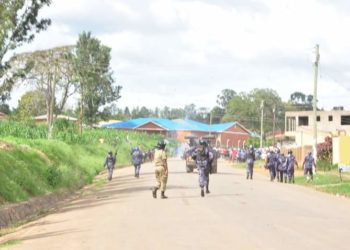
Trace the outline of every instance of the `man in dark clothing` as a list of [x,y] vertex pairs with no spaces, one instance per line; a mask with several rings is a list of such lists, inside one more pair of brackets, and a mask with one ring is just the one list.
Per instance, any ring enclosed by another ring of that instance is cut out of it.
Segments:
[[255,151],[253,146],[251,145],[250,145],[247,151],[246,156],[246,161],[247,167],[246,165],[247,170],[247,174],[246,179],[253,179],[253,170],[255,158]]
[[273,150],[269,150],[269,151],[266,158],[265,164],[265,168],[269,170],[270,176],[270,181],[274,181],[274,180],[276,177],[276,171],[275,166],[276,162],[275,158],[275,154]]
[[209,150],[207,146],[207,142],[203,140],[199,140],[199,146],[194,150],[192,154],[192,158],[195,160],[197,168],[199,175],[199,185],[201,189],[201,196],[204,197],[204,187],[206,187],[206,193],[210,193],[209,190],[209,181],[210,163],[213,159],[213,153]]
[[304,174],[309,182],[309,178],[308,173],[310,176],[312,181],[313,179],[313,166],[314,166],[316,170],[316,166],[315,161],[314,159],[311,152],[309,152],[307,156],[306,156],[302,165],[304,168]]
[[292,150],[290,150],[288,151],[287,162],[287,172],[288,182],[290,183],[294,183],[294,167],[296,164],[298,168],[298,164],[296,160],[294,155],[293,154]]
[[139,178],[140,171],[141,165],[143,159],[143,155],[139,147],[138,146],[134,148],[131,153],[132,158],[132,162],[134,166],[135,172],[134,171],[134,176],[137,178]]
[[111,181],[112,179],[113,171],[115,167],[116,159],[115,155],[114,157],[112,151],[109,151],[108,154],[105,159],[104,167],[106,167],[108,171],[108,180]]

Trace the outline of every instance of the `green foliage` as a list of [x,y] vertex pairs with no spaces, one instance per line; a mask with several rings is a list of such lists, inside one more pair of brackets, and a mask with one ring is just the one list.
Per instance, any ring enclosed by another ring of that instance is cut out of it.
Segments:
[[0,79],[2,79],[0,86],[0,99],[4,101],[9,98],[9,94],[15,81],[14,80],[18,77],[23,77],[24,72],[23,68],[16,71],[12,72],[11,77],[2,78],[8,72],[11,67],[9,61],[4,61],[9,51],[13,51],[24,43],[32,42],[36,33],[46,29],[50,25],[51,21],[48,19],[38,19],[39,10],[51,3],[51,0],[14,0],[12,1],[3,1],[0,5]]
[[43,93],[39,91],[29,91],[22,96],[19,102],[18,109],[19,115],[21,120],[29,120],[33,117],[41,115],[46,114],[46,102],[45,97]]
[[97,38],[93,38],[90,33],[83,32],[79,37],[76,47],[75,55],[73,59],[73,70],[76,76],[76,80],[79,84],[79,91],[81,98],[81,110],[85,123],[91,126],[96,123],[99,117],[99,110],[101,106],[115,102],[120,98],[120,94],[121,86],[117,86],[113,84],[112,72],[109,67],[111,58],[110,54],[111,50],[110,48],[103,45],[101,43]]
[[233,97],[228,104],[226,113],[222,120],[223,122],[232,121],[237,121],[242,124],[249,129],[253,131],[260,131],[261,109],[261,104],[264,100],[264,120],[266,121],[264,124],[264,129],[265,133],[272,131],[273,123],[273,113],[275,107],[276,121],[276,129],[282,129],[284,125],[284,106],[280,97],[277,92],[271,89],[255,89],[248,93],[243,92]]
[[343,176],[343,181],[341,181],[337,172],[337,170],[333,170],[332,172],[323,173],[319,173],[315,176],[313,181],[307,181],[305,177],[303,176],[296,177],[295,179],[295,183],[307,186],[312,187],[320,191],[321,191],[334,194],[343,195],[350,197],[350,181],[349,176]]
[[[45,125],[26,124],[13,121],[0,121],[0,145],[8,145],[4,150],[0,147],[0,204],[7,202],[16,202],[25,200],[31,197],[41,195],[63,189],[76,189],[87,183],[92,182],[94,176],[102,170],[105,156],[109,149],[117,153],[117,167],[122,167],[130,164],[131,160],[130,151],[136,146],[140,146],[143,151],[152,150],[161,136],[135,132],[117,131],[110,129],[86,129],[81,137],[77,133],[77,125],[66,120],[56,120],[54,136],[55,134],[55,140],[46,140],[47,130]],[[176,140],[169,140],[167,148],[170,154],[174,154],[174,149],[177,145]],[[102,138],[105,143],[98,143]]]
[[16,245],[20,244],[23,242],[20,240],[9,240],[5,242],[0,244],[0,249],[9,249]]

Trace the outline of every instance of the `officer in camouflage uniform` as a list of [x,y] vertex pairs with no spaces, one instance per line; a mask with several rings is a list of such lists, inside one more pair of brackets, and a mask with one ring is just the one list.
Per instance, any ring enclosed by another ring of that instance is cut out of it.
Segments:
[[104,167],[106,167],[108,171],[108,180],[111,181],[112,179],[113,171],[115,167],[116,159],[115,155],[114,157],[112,151],[109,151],[108,154],[105,159]]
[[165,150],[166,144],[164,140],[160,140],[157,145],[157,147],[154,154],[155,174],[156,178],[156,185],[153,189],[152,192],[153,198],[157,198],[157,190],[160,189],[161,191],[161,198],[164,199],[168,198],[165,194],[166,186],[168,177],[168,173],[167,156]]
[[197,168],[199,175],[199,185],[201,189],[201,197],[204,197],[204,187],[206,187],[206,193],[210,193],[209,190],[209,181],[210,163],[213,159],[213,154],[209,149],[206,141],[202,139],[199,142],[199,146],[196,148],[192,154],[192,158],[195,160]]

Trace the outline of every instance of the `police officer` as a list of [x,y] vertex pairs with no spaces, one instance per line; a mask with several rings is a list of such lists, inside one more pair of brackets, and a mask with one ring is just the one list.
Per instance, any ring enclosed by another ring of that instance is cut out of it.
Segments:
[[278,155],[277,164],[278,174],[278,178],[279,182],[287,182],[287,174],[286,176],[287,170],[287,160],[284,154],[283,153]]
[[108,171],[108,180],[111,181],[112,179],[113,171],[115,167],[116,159],[117,158],[113,155],[112,151],[109,151],[108,154],[105,159],[104,167],[106,167]]
[[152,192],[153,198],[157,198],[157,190],[160,189],[161,191],[161,198],[164,199],[168,198],[165,194],[166,187],[168,175],[168,173],[167,156],[165,150],[166,144],[164,140],[160,140],[157,144],[154,154],[155,173],[156,179],[156,185],[153,189]]
[[294,166],[295,164],[298,168],[298,164],[296,160],[294,155],[293,154],[292,150],[288,150],[287,163],[287,172],[288,182],[290,183],[294,183]]
[[250,145],[246,153],[246,161],[247,167],[246,165],[247,173],[246,179],[253,179],[253,170],[255,158],[255,151],[253,145]]
[[192,154],[192,158],[195,160],[197,168],[199,175],[199,185],[201,189],[201,197],[204,197],[204,187],[206,187],[206,193],[210,193],[209,190],[209,181],[210,163],[213,159],[213,153],[209,151],[206,140],[200,139],[199,142],[199,146],[194,150]]
[[313,179],[313,166],[314,166],[316,170],[316,166],[315,161],[312,155],[312,152],[309,152],[307,156],[306,156],[302,165],[304,168],[304,174],[309,182],[309,174],[311,178],[312,181]]
[[139,147],[137,146],[132,150],[131,154],[132,158],[132,162],[134,166],[135,171],[134,176],[137,178],[139,178],[140,171],[141,165],[143,159],[143,155]]
[[281,158],[280,150],[281,149],[277,148],[275,150],[275,158],[274,156],[275,162],[275,171],[277,179],[277,182],[281,181],[280,180],[280,163],[281,165],[280,156]]
[[270,176],[270,181],[274,181],[274,180],[276,177],[276,172],[275,165],[276,161],[275,159],[275,155],[274,151],[270,149],[268,152],[265,162],[265,168],[269,170]]

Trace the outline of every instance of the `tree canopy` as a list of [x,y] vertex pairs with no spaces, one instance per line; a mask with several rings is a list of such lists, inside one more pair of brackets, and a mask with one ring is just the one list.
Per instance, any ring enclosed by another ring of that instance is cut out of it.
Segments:
[[78,86],[78,91],[80,95],[80,116],[81,126],[83,121],[90,126],[96,123],[99,117],[100,111],[103,106],[117,101],[121,97],[120,94],[121,86],[115,85],[110,67],[111,53],[110,55],[111,50],[109,47],[102,45],[100,41],[92,36],[90,32],[83,32],[79,37],[75,52],[73,68]]
[[12,0],[10,1],[1,1],[0,6],[0,85],[0,102],[4,102],[10,98],[10,92],[14,84],[16,79],[25,75],[27,67],[10,72],[11,64],[11,59],[7,59],[11,56],[9,53],[25,43],[31,42],[34,38],[36,33],[46,29],[51,23],[50,19],[38,19],[39,11],[45,6],[49,6],[52,0]]

